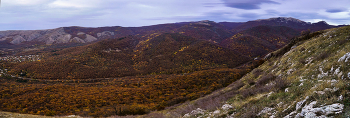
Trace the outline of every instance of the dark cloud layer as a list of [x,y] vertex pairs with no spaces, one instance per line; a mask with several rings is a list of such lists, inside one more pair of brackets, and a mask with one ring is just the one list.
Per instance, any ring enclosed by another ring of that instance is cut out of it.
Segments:
[[269,0],[223,0],[225,5],[229,7],[241,9],[250,10],[256,9],[260,9],[260,5],[264,3],[275,4],[280,4],[280,3]]
[[326,11],[326,12],[333,13],[343,12],[347,10],[345,9],[329,9],[327,10]]
[[255,19],[259,17],[261,15],[254,13],[246,13],[238,15],[239,17],[248,18]]
[[328,18],[317,13],[310,13],[294,12],[287,12],[289,13],[281,14],[280,15],[280,16],[287,17],[291,17],[301,19],[315,19],[313,18],[322,19],[326,19]]
[[4,0],[0,8],[0,30],[25,30],[48,29],[66,26],[100,27],[105,26],[115,26],[134,27],[158,24],[180,22],[207,20],[218,22],[226,21],[231,22],[244,22],[259,19],[265,19],[275,17],[291,17],[310,22],[316,22],[323,20],[333,25],[340,24],[349,24],[350,14],[349,0],[337,0],[337,2],[326,0],[164,0],[105,0],[101,1],[95,0]]

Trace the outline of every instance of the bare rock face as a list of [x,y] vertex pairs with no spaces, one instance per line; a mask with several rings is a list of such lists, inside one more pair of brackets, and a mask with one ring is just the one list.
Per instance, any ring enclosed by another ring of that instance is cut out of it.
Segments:
[[295,117],[299,118],[303,117],[307,118],[324,117],[324,118],[330,115],[342,113],[342,112],[344,105],[342,104],[337,103],[330,105],[325,106],[317,108],[312,107],[318,102],[314,101],[304,107],[303,106],[301,113],[297,114]]
[[61,36],[66,34],[63,29],[64,28],[56,28],[58,29],[40,30],[26,30],[20,31],[16,30],[12,31],[1,31],[0,34],[1,35],[5,37],[1,39],[2,41],[10,39],[14,39],[9,43],[16,44],[20,44],[25,41],[34,41],[45,42],[46,44],[50,44],[54,43],[57,39],[58,38],[62,38],[64,39],[68,37]]
[[98,38],[106,36],[110,36],[114,35],[114,32],[107,31],[103,31],[105,32],[97,33],[97,36]]
[[14,36],[12,41],[9,43],[16,44],[21,44],[19,43],[23,42],[27,40],[25,39],[19,35],[15,35],[17,36]]
[[[76,43],[85,43],[94,41],[98,40],[97,38],[82,32],[77,33],[77,35],[85,35],[86,37],[87,38],[83,39],[76,37],[73,38],[71,34],[66,33],[63,28],[55,28],[57,29],[39,30],[30,30],[16,31],[18,30],[10,31],[0,31],[0,35],[1,35],[0,41],[4,41],[8,40],[11,44],[16,44],[14,45],[20,44],[27,41],[33,41],[42,42],[48,45],[55,44],[61,44],[73,42]],[[99,34],[102,36],[107,36],[114,35],[114,32],[105,31]]]
[[35,32],[31,34],[30,34],[27,39],[27,41],[31,41],[41,36],[42,36],[39,32]]
[[65,43],[69,43],[70,39],[71,39],[71,35],[70,34],[66,34],[64,35],[60,35],[54,42],[54,43],[59,44]]
[[[65,43],[69,42],[69,41],[68,37],[69,38],[72,36],[70,35],[66,35],[66,34],[63,28],[59,28],[57,29],[49,30],[47,34],[44,35],[44,37],[40,37],[40,39],[38,40],[45,42],[46,44],[61,43]],[[47,39],[44,38],[47,37]],[[67,38],[68,40],[67,42]]]
[[196,116],[204,114],[206,111],[202,109],[198,108],[195,110],[194,110],[190,113],[186,114],[182,117],[187,118],[188,118],[192,116]]
[[84,39],[80,39],[82,38],[76,37],[72,38],[69,42],[80,43],[85,43],[92,42],[98,40],[98,39],[90,35],[83,33],[85,34],[81,33],[79,33],[77,34],[84,35],[87,37]]
[[83,39],[76,37],[75,37],[69,42],[82,43],[86,43]]
[[86,38],[85,40],[84,38],[85,42],[90,42],[98,40],[98,39],[90,35],[86,34]]
[[86,33],[82,32],[78,32],[80,33],[77,33],[77,35],[84,35]]
[[21,31],[15,30],[13,31],[0,31],[0,35],[3,37],[0,39],[0,41],[10,40],[11,42],[9,43],[15,44],[19,44],[25,41],[32,41],[38,38],[47,31],[43,30],[25,30]]

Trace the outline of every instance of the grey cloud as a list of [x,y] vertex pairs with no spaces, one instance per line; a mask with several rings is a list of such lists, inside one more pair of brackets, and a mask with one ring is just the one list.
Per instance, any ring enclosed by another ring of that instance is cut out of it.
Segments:
[[310,13],[294,12],[288,12],[290,13],[280,14],[280,16],[285,17],[291,17],[301,19],[328,19],[328,18],[317,13]]
[[345,9],[327,9],[326,12],[333,13],[343,12],[347,10]]
[[229,7],[241,9],[250,10],[256,9],[260,9],[260,5],[264,3],[273,4],[280,4],[280,3],[269,0],[223,0],[225,5]]
[[204,7],[215,7],[216,5],[220,5],[220,3],[203,3]]
[[[141,26],[166,23],[193,21],[208,20],[219,22],[223,21],[238,22],[245,22],[251,20],[262,19],[274,17],[293,17],[302,20],[322,19],[333,23],[344,24],[349,24],[349,20],[342,17],[343,19],[330,17],[324,14],[318,14],[317,12],[321,10],[332,13],[344,12],[346,16],[349,9],[346,6],[348,2],[336,3],[339,5],[331,5],[335,2],[318,2],[317,5],[313,5],[306,7],[301,6],[295,2],[290,2],[294,4],[289,4],[288,0],[221,0],[213,2],[212,0],[195,0],[191,1],[181,0],[146,0],[103,0],[103,2],[95,2],[85,5],[88,7],[74,7],[70,8],[53,6],[49,4],[56,0],[33,0],[36,1],[47,1],[29,5],[7,4],[3,3],[0,10],[0,15],[1,19],[0,24],[0,30],[19,29],[40,29],[55,28],[65,26],[85,26],[89,27],[110,26]],[[148,9],[143,7],[142,5],[153,7]],[[270,7],[266,8],[263,6],[267,3]],[[272,6],[282,6],[280,7],[269,8]],[[70,0],[73,1],[84,1],[82,0]],[[84,0],[87,1],[94,1],[92,0]],[[255,10],[253,12],[248,10]],[[233,10],[232,8],[238,8]]]
[[201,17],[203,21],[203,19],[214,21],[230,21],[231,19],[226,16],[230,16],[233,15],[232,12],[210,12],[203,15],[205,16]]
[[160,17],[148,18],[142,19],[145,20],[180,20],[180,21],[192,19],[197,19],[197,17],[191,16],[173,16],[171,17]]
[[254,19],[259,17],[259,15],[255,13],[243,13],[245,14],[240,14],[239,17],[248,18]]
[[207,12],[209,13],[205,13],[201,16],[180,16],[164,17],[160,17],[144,19],[145,20],[155,20],[162,21],[160,20],[174,21],[178,22],[195,21],[207,20],[214,21],[230,21],[233,19],[227,18],[227,15],[232,15],[232,13],[230,12]]
[[266,10],[266,13],[269,15],[277,15],[281,13],[275,10]]

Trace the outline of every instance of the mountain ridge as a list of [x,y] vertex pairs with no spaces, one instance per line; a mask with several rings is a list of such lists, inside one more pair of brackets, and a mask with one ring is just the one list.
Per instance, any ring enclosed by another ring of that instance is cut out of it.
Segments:
[[[296,80],[292,85],[284,79],[277,79],[297,72],[296,67],[310,64],[310,59],[316,62],[331,56],[324,54],[317,50],[320,46],[313,46],[323,42],[309,43],[305,47],[301,41],[322,35],[323,31],[313,32],[306,28],[324,28],[333,27],[321,22],[317,27],[306,26],[299,28],[294,28],[287,24],[278,22],[274,20],[250,21],[246,23],[218,23],[211,21],[206,20],[202,21],[179,23],[140,27],[133,27],[129,28],[116,26],[99,28],[66,27],[40,32],[8,35],[4,40],[0,41],[0,46],[8,46],[2,48],[0,60],[0,110],[39,115],[68,115],[72,114],[97,117],[117,115],[137,115],[146,114],[152,111],[166,109],[167,116],[181,117],[197,108],[192,106],[176,109],[177,104],[187,104],[186,101],[193,100],[200,98],[205,101],[196,102],[196,105],[204,105],[201,109],[209,110],[221,108],[227,111],[222,111],[222,116],[235,114],[237,116],[248,117],[256,115],[263,107],[252,107],[261,94],[274,90],[274,96],[278,96],[284,88],[289,87],[291,91],[298,88],[292,86],[301,84]],[[221,92],[224,96],[239,95],[233,99],[234,103],[221,107],[222,103]],[[300,52],[303,56],[295,56],[294,64],[290,65],[289,60],[284,55]],[[347,40],[339,40],[339,43],[333,42],[321,45],[323,47],[334,43],[338,45],[347,43]],[[233,106],[239,109],[245,109],[253,112],[232,111]],[[324,34],[323,38],[337,37],[328,29],[332,35]],[[209,113],[213,115],[212,111],[197,110],[196,113]],[[312,50],[312,58],[302,59]],[[277,59],[281,63],[275,63],[263,59]],[[320,76],[325,76],[323,69],[328,71],[330,67],[322,69]],[[214,95],[220,98],[211,97],[199,98],[208,95]],[[265,63],[256,70],[251,71],[263,63]],[[237,30],[240,26],[248,29]],[[287,115],[285,111],[278,116]],[[18,44],[8,45],[13,41]],[[284,53],[293,49],[292,53]],[[293,97],[300,97],[292,93]],[[266,106],[270,108],[278,105]],[[220,93],[211,93],[216,90]],[[267,68],[276,66],[274,69]],[[41,38],[34,39],[36,36]],[[28,41],[29,36],[32,40]]]
[[[328,25],[319,26],[323,24],[315,23],[311,24],[297,19],[291,18],[278,17],[278,18],[263,19],[252,21],[245,22],[241,23],[233,22],[221,22],[217,23],[212,21],[207,20],[195,22],[188,22],[165,24],[153,25],[149,26],[137,27],[122,27],[118,26],[104,27],[98,27],[94,28],[74,26],[70,27],[62,27],[53,29],[41,30],[20,30],[0,31],[0,43],[7,41],[15,45],[21,44],[23,42],[27,43],[33,41],[37,41],[44,44],[49,45],[54,44],[77,43],[87,43],[107,38],[113,38],[122,37],[130,35],[142,35],[142,36],[157,32],[167,33],[176,32],[180,32],[182,31],[177,29],[187,25],[203,25],[208,26],[212,25],[216,27],[221,30],[227,30],[231,35],[243,30],[253,27],[261,25],[286,26],[302,31],[303,30],[311,29],[311,31],[315,31],[323,29],[327,29],[335,26]],[[88,39],[83,39],[78,36],[78,32],[85,33],[80,35],[85,35],[89,37]],[[291,24],[281,23],[282,22],[288,22],[292,20]]]

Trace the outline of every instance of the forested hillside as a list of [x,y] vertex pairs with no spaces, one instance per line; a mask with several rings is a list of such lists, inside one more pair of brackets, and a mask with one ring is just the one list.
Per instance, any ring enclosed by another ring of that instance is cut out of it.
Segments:
[[[21,113],[52,116],[74,115],[100,117],[118,115],[129,115],[146,114],[156,110],[163,110],[167,108],[174,108],[178,105],[207,95],[233,83],[240,82],[235,88],[239,89],[247,83],[252,87],[256,83],[263,87],[268,80],[255,81],[240,80],[243,76],[266,61],[262,57],[287,45],[294,42],[300,34],[310,34],[309,30],[315,32],[314,25],[319,29],[334,27],[327,24],[308,24],[292,18],[275,18],[241,23],[233,23],[227,22],[219,23],[208,21],[174,23],[140,27],[118,27],[120,26],[95,28],[75,27],[67,27],[45,30],[19,31],[0,31],[0,38],[1,51],[0,64],[0,110]],[[243,98],[250,97],[253,93],[248,92]],[[304,27],[291,27],[297,24]],[[277,87],[278,91],[286,86]],[[267,92],[263,89],[259,92]],[[284,23],[280,21],[289,21]]]

